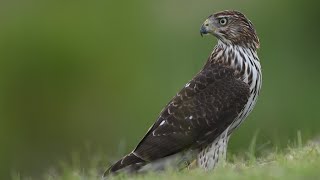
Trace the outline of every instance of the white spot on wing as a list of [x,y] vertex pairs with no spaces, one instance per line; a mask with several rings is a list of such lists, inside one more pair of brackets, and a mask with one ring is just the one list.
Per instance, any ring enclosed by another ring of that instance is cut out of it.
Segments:
[[184,86],[187,87],[191,86],[190,85],[190,83],[188,83]]
[[160,124],[161,127],[165,122],[165,120],[163,120]]
[[193,119],[193,116],[190,116],[189,119]]

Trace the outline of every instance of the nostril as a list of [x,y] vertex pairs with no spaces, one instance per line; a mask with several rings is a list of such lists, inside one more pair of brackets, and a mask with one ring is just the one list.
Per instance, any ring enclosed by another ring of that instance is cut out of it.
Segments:
[[205,26],[209,26],[209,24],[205,24]]

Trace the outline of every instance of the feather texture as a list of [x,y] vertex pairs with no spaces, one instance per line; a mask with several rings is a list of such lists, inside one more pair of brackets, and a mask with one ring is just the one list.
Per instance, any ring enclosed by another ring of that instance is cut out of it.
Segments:
[[226,157],[227,143],[232,132],[242,123],[252,110],[257,100],[261,87],[262,81],[261,66],[256,52],[260,45],[254,28],[252,24],[242,13],[235,11],[223,11],[212,15],[205,21],[200,30],[201,34],[212,34],[218,38],[218,43],[213,50],[206,63],[199,73],[190,81],[181,90],[164,108],[155,122],[134,150],[113,165],[106,171],[105,175],[114,174],[118,172],[140,172],[146,169],[163,169],[169,162],[180,168],[181,162],[172,160],[179,158],[188,164],[196,156],[198,166],[206,170],[214,168],[221,157]]

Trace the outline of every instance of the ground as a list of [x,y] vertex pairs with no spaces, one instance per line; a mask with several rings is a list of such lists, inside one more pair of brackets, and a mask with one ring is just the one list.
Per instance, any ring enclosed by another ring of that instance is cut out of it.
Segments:
[[[147,180],[159,180],[163,179],[176,180],[180,179],[182,180],[195,179],[200,180],[213,179],[217,180],[221,179],[226,180],[230,179],[231,180],[238,179],[242,180],[255,179],[259,180],[263,179],[270,180],[276,179],[283,180],[288,179],[292,180],[299,179],[320,179],[320,144],[316,143],[308,143],[308,145],[303,146],[299,144],[294,147],[289,147],[285,150],[278,152],[274,150],[266,155],[258,158],[248,153],[245,158],[233,156],[231,162],[229,161],[225,164],[220,166],[212,172],[204,173],[200,169],[180,171],[181,172],[170,172],[170,171],[159,174],[153,173],[131,177],[124,175],[119,175],[121,176],[110,178],[113,179]],[[56,173],[48,172],[43,175],[43,179],[54,180],[93,180],[102,179],[97,175],[99,171],[95,168],[88,170],[72,168],[72,167],[65,166],[63,173],[58,174]],[[31,178],[20,177],[19,173],[14,173],[11,178],[15,180],[26,179],[33,179]]]

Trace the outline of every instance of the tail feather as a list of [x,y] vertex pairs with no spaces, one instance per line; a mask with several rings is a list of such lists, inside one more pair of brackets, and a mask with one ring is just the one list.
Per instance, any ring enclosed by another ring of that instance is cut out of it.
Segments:
[[136,171],[146,164],[146,161],[138,157],[132,153],[130,153],[119,160],[114,164],[110,167],[108,169],[104,174],[104,177],[124,171],[124,172],[131,173]]

